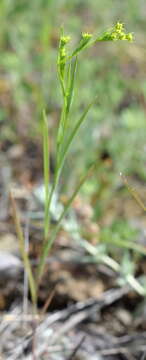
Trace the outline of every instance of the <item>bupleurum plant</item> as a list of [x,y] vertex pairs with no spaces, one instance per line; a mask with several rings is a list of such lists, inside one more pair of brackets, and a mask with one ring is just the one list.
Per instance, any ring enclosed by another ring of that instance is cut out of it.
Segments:
[[12,200],[16,229],[25,268],[27,272],[32,300],[35,310],[36,308],[38,292],[40,281],[44,272],[44,269],[49,252],[55,240],[61,225],[62,220],[66,215],[75,197],[86,180],[93,172],[96,166],[96,159],[94,161],[80,180],[72,195],[68,200],[56,224],[51,231],[50,226],[50,208],[53,196],[55,192],[60,179],[61,174],[64,164],[72,143],[81,126],[85,120],[91,107],[96,101],[96,97],[88,104],[80,118],[75,121],[74,127],[70,126],[70,115],[74,92],[78,55],[84,50],[94,45],[98,42],[105,41],[111,41],[126,40],[131,42],[133,39],[132,33],[126,33],[123,24],[118,22],[113,27],[99,36],[94,36],[87,32],[81,33],[81,38],[74,50],[69,53],[68,46],[71,40],[69,36],[65,36],[63,30],[61,32],[58,54],[57,65],[58,76],[61,88],[63,101],[59,124],[55,141],[56,143],[55,168],[53,183],[50,183],[49,167],[49,143],[48,122],[45,110],[43,110],[42,130],[43,136],[43,152],[44,174],[45,198],[44,221],[44,241],[42,245],[42,250],[40,257],[37,276],[34,276],[28,256],[25,251],[24,240],[17,209],[13,197]]

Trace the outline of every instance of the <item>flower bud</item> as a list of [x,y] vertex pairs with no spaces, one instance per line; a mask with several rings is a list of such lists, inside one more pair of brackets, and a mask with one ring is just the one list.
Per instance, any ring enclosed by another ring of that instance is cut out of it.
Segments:
[[60,41],[60,46],[61,48],[65,46],[70,40],[70,37],[68,36],[61,36]]

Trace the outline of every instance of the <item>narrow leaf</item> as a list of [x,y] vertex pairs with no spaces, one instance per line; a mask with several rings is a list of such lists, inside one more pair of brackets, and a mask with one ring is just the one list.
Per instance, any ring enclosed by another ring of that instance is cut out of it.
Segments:
[[138,244],[133,241],[127,241],[126,239],[126,241],[119,238],[120,239],[110,238],[105,240],[106,243],[112,244],[118,247],[126,249],[132,250],[141,254],[142,255],[146,255],[146,250],[144,246]]
[[68,116],[72,102],[73,98],[74,90],[75,77],[77,66],[77,56],[72,66],[72,63],[70,63],[69,70],[68,79],[67,96],[67,105],[66,112],[67,116]]
[[71,197],[68,201],[63,211],[58,220],[58,222],[50,237],[44,247],[42,255],[40,259],[40,262],[38,272],[38,279],[40,282],[40,279],[43,273],[45,265],[45,262],[49,251],[56,238],[56,237],[61,225],[61,223],[63,219],[66,215],[71,205],[79,191],[82,186],[85,182],[89,176],[91,176],[97,164],[95,161],[89,168],[86,173],[82,178],[76,188]]
[[68,139],[66,142],[59,164],[58,165],[59,171],[60,173],[63,166],[65,159],[71,144],[78,131],[80,127],[83,123],[86,118],[87,115],[90,109],[97,99],[97,95],[96,97],[87,107],[82,115],[77,122]]
[[48,126],[47,119],[45,109],[43,112],[43,158],[44,176],[45,194],[45,210],[44,229],[44,236],[45,240],[48,234],[49,222],[49,216],[48,212],[49,212],[48,206],[49,194],[49,143]]
[[120,173],[120,175],[122,178],[128,190],[136,201],[141,208],[145,211],[146,211],[146,207],[140,197],[136,190],[130,186],[126,177]]
[[77,58],[76,58],[73,64],[70,62],[67,75],[67,88],[65,92],[64,98],[64,102],[60,120],[58,132],[57,137],[57,148],[58,156],[59,158],[61,146],[63,143],[64,137],[66,133],[66,130],[68,126],[68,119],[71,105],[73,98],[74,88],[75,76],[77,64]]

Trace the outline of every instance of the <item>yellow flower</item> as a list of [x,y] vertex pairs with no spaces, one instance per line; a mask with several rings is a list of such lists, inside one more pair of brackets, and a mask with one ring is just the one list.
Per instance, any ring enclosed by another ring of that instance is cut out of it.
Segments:
[[88,33],[82,33],[82,39],[86,40],[86,41],[90,39],[92,36],[92,34]]
[[70,40],[70,37],[68,36],[61,36],[60,41],[60,47],[64,47]]
[[124,30],[124,24],[122,23],[117,22],[117,25],[116,23],[115,28],[116,32],[123,32]]
[[129,42],[133,41],[133,34],[132,33],[128,33],[127,35],[126,33],[126,40],[131,41]]

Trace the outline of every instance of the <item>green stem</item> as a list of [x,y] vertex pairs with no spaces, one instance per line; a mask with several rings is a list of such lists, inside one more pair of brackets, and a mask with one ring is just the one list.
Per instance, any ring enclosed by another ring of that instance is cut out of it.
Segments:
[[66,215],[74,199],[79,191],[81,187],[89,176],[91,175],[96,165],[96,163],[94,162],[87,171],[87,173],[83,176],[78,185],[73,193],[71,197],[68,201],[63,211],[58,220],[57,226],[56,226],[51,235],[50,238],[43,248],[43,252],[41,257],[39,266],[38,271],[38,280],[39,282],[41,278],[44,270],[45,265],[45,261],[48,255],[48,253],[52,245],[56,238],[58,232],[60,228],[62,220]]

